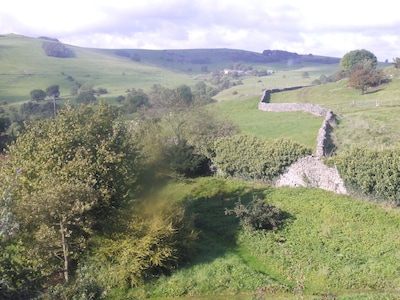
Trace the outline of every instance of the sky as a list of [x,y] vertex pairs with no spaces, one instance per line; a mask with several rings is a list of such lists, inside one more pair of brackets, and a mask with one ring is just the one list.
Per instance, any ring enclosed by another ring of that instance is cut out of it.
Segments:
[[314,0],[132,0],[10,0],[0,4],[0,34],[14,33],[31,37],[47,36],[59,39],[63,43],[84,47],[123,49],[158,49],[230,48],[260,52],[267,49],[276,50],[284,50],[297,53],[341,57],[349,51],[365,48],[375,54],[380,62],[387,59],[391,63],[395,57],[400,57],[400,15],[396,4],[391,0],[369,1],[339,0],[330,1]]

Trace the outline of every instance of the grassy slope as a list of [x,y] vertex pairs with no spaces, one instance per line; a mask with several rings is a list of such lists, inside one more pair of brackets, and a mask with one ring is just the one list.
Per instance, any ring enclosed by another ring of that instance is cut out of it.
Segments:
[[[273,299],[281,297],[288,299],[295,299],[302,295],[308,295],[312,299],[321,299],[323,294],[339,295],[339,299],[395,299],[399,296],[394,290],[400,286],[400,281],[398,276],[400,248],[399,232],[400,226],[400,210],[394,209],[323,191],[303,188],[293,189],[287,188],[275,189],[264,186],[213,178],[205,178],[185,183],[171,184],[159,194],[164,196],[165,200],[180,199],[188,204],[191,211],[197,215],[195,223],[200,233],[199,249],[192,259],[191,264],[183,266],[169,277],[163,277],[143,288],[130,291],[131,296],[140,294],[155,297],[162,297],[208,295],[206,299],[250,299],[252,294],[264,286],[267,297]],[[242,231],[234,217],[224,215],[225,207],[232,207],[240,198],[243,204],[255,197],[261,197],[280,208],[290,215],[285,226],[276,232],[249,234]],[[115,293],[113,299],[122,299],[128,295]],[[204,299],[199,296],[189,299]]]
[[97,87],[107,88],[109,94],[101,98],[115,98],[119,95],[124,95],[126,90],[130,88],[141,88],[145,90],[156,83],[169,87],[175,87],[184,83],[191,85],[193,82],[190,76],[185,74],[171,71],[161,68],[131,61],[131,60],[106,53],[100,50],[69,46],[76,54],[76,58],[56,58],[46,56],[41,48],[43,40],[12,35],[0,36],[0,101],[11,103],[28,100],[30,91],[37,88],[44,89],[53,84],[60,85],[61,96],[69,95],[73,82],[66,80],[69,75],[82,84],[88,82]]
[[[285,66],[279,66],[283,69],[278,71],[272,75],[263,77],[252,77],[244,78],[242,85],[235,86],[220,93],[214,98],[219,101],[215,105],[220,113],[228,117],[238,124],[242,131],[253,133],[261,137],[270,138],[286,137],[305,145],[315,150],[318,131],[324,118],[301,112],[275,113],[269,112],[265,112],[257,110],[258,103],[261,99],[262,93],[265,89],[280,88],[294,86],[309,86],[313,80],[318,78],[323,74],[327,76],[333,73],[337,70],[337,66],[331,65],[318,66],[314,64],[306,64],[304,65],[291,66],[291,69],[285,69]],[[304,72],[308,72],[310,77],[304,79],[302,75]],[[298,102],[291,99],[285,99],[289,102]]]
[[397,125],[399,121],[400,106],[399,97],[400,81],[399,74],[391,67],[386,71],[393,74],[392,81],[388,84],[383,85],[377,89],[368,91],[365,95],[361,95],[358,91],[347,88],[347,81],[343,80],[338,82],[289,92],[274,94],[271,98],[271,102],[306,102],[318,104],[333,110],[339,119],[339,124],[334,131],[335,144],[339,150],[348,148],[352,145],[357,144],[358,146],[373,147],[391,147],[400,143],[400,137],[397,132]]

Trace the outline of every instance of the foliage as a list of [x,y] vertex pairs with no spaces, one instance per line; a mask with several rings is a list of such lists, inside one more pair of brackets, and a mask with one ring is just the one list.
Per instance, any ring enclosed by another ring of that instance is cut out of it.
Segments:
[[310,155],[312,151],[303,146],[288,139],[266,140],[250,135],[241,134],[233,136],[220,138],[216,140],[213,149],[214,153],[211,159],[218,171],[225,175],[248,179],[254,179],[268,181],[282,173],[284,169],[303,156]]
[[62,270],[67,281],[72,261],[78,260],[95,225],[99,228],[109,222],[114,208],[122,206],[132,187],[139,170],[139,149],[133,137],[124,124],[115,122],[117,117],[115,108],[102,103],[96,110],[91,106],[81,106],[76,109],[68,105],[65,109],[60,111],[57,118],[35,122],[27,125],[24,131],[10,147],[6,163],[2,169],[2,177],[6,178],[18,170],[19,174],[13,192],[12,211],[18,220],[22,233],[26,233],[26,238],[22,239],[27,255],[32,251],[37,262],[41,262],[42,276],[53,276]]
[[58,98],[60,96],[59,85],[52,85],[47,88],[46,89],[46,95],[51,98]]
[[45,99],[46,97],[47,96],[45,91],[40,89],[35,89],[30,92],[30,99],[34,101],[41,101]]
[[193,226],[182,205],[176,202],[171,202],[163,199],[154,201],[148,200],[136,205],[130,218],[123,220],[121,225],[124,231],[111,236],[95,240],[94,254],[91,266],[97,269],[96,276],[104,287],[113,287],[126,288],[138,286],[163,273],[168,274],[177,267],[179,263],[188,260],[197,234],[193,230]]
[[205,107],[202,102],[195,102],[194,97],[189,87],[183,86],[171,90],[158,85],[154,85],[148,99],[151,104],[147,104],[147,95],[140,91],[134,90],[135,98],[142,102],[140,113],[140,118],[135,125],[136,131],[142,142],[149,164],[149,169],[166,174],[174,176],[174,174],[190,176],[207,174],[209,170],[207,157],[213,141],[216,137],[229,135],[237,131],[236,127],[230,122],[218,118],[216,114]]
[[77,104],[78,103],[85,104],[89,104],[95,101],[96,101],[96,99],[95,95],[96,91],[93,89],[93,85],[89,83],[85,83],[80,87],[78,95],[76,99]]
[[75,55],[73,51],[65,46],[65,45],[59,42],[50,41],[47,41],[43,42],[42,47],[48,57],[49,56],[63,58],[67,58],[74,57]]
[[399,70],[400,68],[400,57],[397,57],[393,59],[393,64],[396,70]]
[[351,74],[349,78],[349,86],[356,89],[360,90],[362,95],[364,94],[368,87],[380,85],[383,80],[383,76],[382,72],[371,68],[362,68],[360,69],[354,70]]
[[145,108],[150,106],[149,100],[149,96],[141,89],[136,90],[134,88],[130,90],[129,91],[125,97],[124,97],[122,110],[124,114],[131,114],[136,112],[141,108]]
[[241,224],[245,230],[277,230],[279,226],[282,222],[284,218],[283,212],[278,208],[265,202],[263,199],[258,199],[254,200],[247,205],[245,205],[240,202],[237,203],[233,209],[226,209],[224,214],[228,215],[235,214],[239,219]]
[[400,178],[400,149],[397,148],[381,150],[353,147],[352,149],[343,152],[334,159],[340,174],[346,185],[350,188],[361,191],[363,193],[389,202],[399,203],[400,199],[400,183],[398,179]]
[[[36,102],[28,101],[30,102],[23,103],[20,107],[20,117],[19,115],[20,120],[16,120],[22,123],[23,121],[26,122],[31,122],[37,120],[41,120],[50,118],[54,116],[54,107],[53,103],[46,101],[46,102],[42,104]],[[59,110],[61,108],[60,105],[56,104],[56,110]]]
[[180,139],[176,144],[172,144],[166,147],[165,157],[169,163],[169,166],[172,172],[187,177],[192,177],[200,175],[205,175],[209,173],[209,169],[208,165],[209,161],[206,156],[201,154],[197,153],[195,147],[191,145],[189,145],[187,141]]
[[340,61],[340,66],[346,71],[351,71],[355,68],[360,65],[364,65],[368,64],[372,69],[376,69],[378,62],[376,56],[371,52],[367,50],[363,49],[359,50],[354,50],[347,53],[346,53]]

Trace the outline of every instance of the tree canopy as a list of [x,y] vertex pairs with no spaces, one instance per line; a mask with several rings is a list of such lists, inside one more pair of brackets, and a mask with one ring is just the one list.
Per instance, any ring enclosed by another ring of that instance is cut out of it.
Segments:
[[346,71],[351,71],[355,68],[359,69],[362,68],[366,68],[367,65],[368,67],[369,68],[376,69],[378,63],[377,58],[373,53],[367,50],[363,49],[359,50],[354,50],[349,52],[344,55],[340,62],[340,66]]
[[124,123],[117,122],[117,113],[115,108],[104,103],[98,107],[88,106],[80,106],[76,109],[69,105],[58,113],[57,118],[38,121],[28,124],[23,132],[9,148],[6,162],[2,168],[0,188],[4,191],[10,190],[9,185],[4,185],[8,178],[16,177],[13,185],[11,210],[20,227],[20,238],[26,250],[35,253],[36,271],[45,276],[54,276],[58,273],[64,274],[65,281],[69,279],[70,261],[78,259],[86,245],[87,239],[95,228],[99,229],[109,221],[113,211],[123,204],[133,189],[140,167],[140,150],[130,131]]

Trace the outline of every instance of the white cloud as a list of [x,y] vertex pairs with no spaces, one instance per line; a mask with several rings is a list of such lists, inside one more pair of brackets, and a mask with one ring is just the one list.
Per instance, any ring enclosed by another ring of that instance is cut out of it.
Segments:
[[374,5],[346,0],[337,0],[332,3],[310,0],[296,1],[292,0],[276,1],[254,0],[245,2],[234,0],[144,0],[140,1],[122,0],[76,0],[47,2],[47,0],[14,0],[3,3],[0,12],[0,33],[14,33],[35,36],[47,35],[58,38],[64,42],[80,46],[104,48],[141,48],[156,49],[191,48],[217,48],[226,47],[260,52],[265,49],[281,49],[305,54],[310,53],[340,57],[350,50],[365,48],[376,54],[380,60],[391,59],[400,55],[397,51],[398,40],[397,35],[400,24],[397,11],[390,0],[382,0]]

